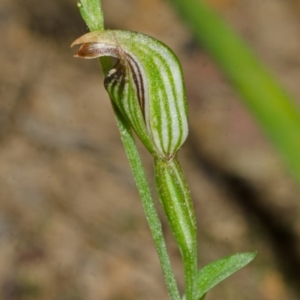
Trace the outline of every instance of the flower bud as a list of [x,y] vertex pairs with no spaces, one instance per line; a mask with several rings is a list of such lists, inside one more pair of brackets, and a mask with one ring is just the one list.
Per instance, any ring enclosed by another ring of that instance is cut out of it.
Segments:
[[83,44],[76,55],[77,57],[90,58],[109,56],[117,58],[118,62],[107,74],[105,80],[105,86],[112,100],[129,123],[148,150],[155,156],[168,161],[174,156],[186,139],[188,132],[186,99],[181,67],[179,62],[174,53],[164,44],[148,36],[139,33],[113,30],[91,32],[74,41],[72,45]]

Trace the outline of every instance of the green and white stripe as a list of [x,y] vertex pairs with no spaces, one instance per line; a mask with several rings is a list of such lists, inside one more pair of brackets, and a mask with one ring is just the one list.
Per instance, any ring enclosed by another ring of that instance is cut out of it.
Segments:
[[129,122],[146,147],[152,154],[165,160],[171,159],[176,153],[186,139],[188,132],[186,99],[181,67],[179,62],[174,53],[164,44],[148,36],[139,33],[113,30],[91,32],[77,39],[72,45],[83,43],[76,56],[86,58],[94,58],[104,56],[110,56],[118,58],[118,62],[105,78],[105,85],[111,98]]
[[182,256],[184,264],[186,284],[186,291],[187,299],[196,299],[195,295],[196,289],[194,278],[196,277],[197,271],[197,241],[196,222],[195,215],[188,187],[179,163],[176,157],[171,160],[165,161],[158,159],[155,160],[155,178],[158,194],[174,236]]

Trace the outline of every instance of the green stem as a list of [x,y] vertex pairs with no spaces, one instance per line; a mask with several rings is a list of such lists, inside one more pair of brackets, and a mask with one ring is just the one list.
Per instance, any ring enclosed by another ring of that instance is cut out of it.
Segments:
[[194,300],[196,297],[197,260],[197,244],[196,221],[192,202],[189,189],[177,158],[176,157],[168,161],[157,159],[155,161],[155,166],[156,184],[159,196],[161,202],[181,254],[184,266],[185,280],[185,300]]
[[178,290],[167,251],[164,239],[161,225],[151,194],[142,165],[139,154],[137,149],[129,126],[117,109],[114,107],[115,114],[121,137],[134,177],[139,193],[149,226],[153,237],[163,271],[166,284],[168,288],[169,294],[172,300],[179,300],[180,296]]
[[197,267],[197,256],[196,258],[195,253],[194,251],[192,252],[184,253],[183,256],[184,271],[185,277],[185,299],[188,300],[195,300],[196,293],[196,289]]
[[[122,140],[135,180],[150,229],[152,235],[154,240],[157,251],[170,297],[173,300],[180,300],[180,297],[168,254],[165,243],[162,230],[161,223],[156,210],[151,194],[138,151],[135,144],[130,127],[113,103],[112,104],[115,114],[115,116]],[[82,17],[91,31],[100,30],[104,30],[103,17],[103,13],[101,8],[101,4],[99,0],[81,0],[78,6]],[[107,58],[100,58],[100,64],[105,75],[112,67],[111,61]]]

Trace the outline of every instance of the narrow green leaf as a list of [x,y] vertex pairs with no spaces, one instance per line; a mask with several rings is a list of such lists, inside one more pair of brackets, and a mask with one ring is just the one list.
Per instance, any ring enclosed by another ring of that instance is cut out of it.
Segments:
[[241,95],[241,99],[266,133],[281,153],[293,173],[300,184],[300,117],[299,108],[290,96],[274,78],[246,44],[233,31],[230,27],[207,6],[203,0],[169,0],[177,6],[179,12],[190,26],[201,45],[207,49],[224,73],[234,86],[237,92]]
[[255,257],[257,253],[253,252],[251,253],[239,253],[229,256],[222,258],[207,265],[198,272],[197,279],[197,299],[202,300],[204,295],[212,288],[219,283],[252,261]]

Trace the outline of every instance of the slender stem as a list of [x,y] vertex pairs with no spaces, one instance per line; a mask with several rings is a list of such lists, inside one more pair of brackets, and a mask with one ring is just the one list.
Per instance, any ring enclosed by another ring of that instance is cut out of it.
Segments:
[[189,189],[186,180],[176,156],[172,159],[167,161],[159,158],[155,159],[155,168],[156,184],[160,200],[162,204],[173,234],[180,251],[184,265],[185,281],[185,300],[192,300],[196,299],[197,258],[197,243],[196,222],[195,215]]
[[[83,19],[88,27],[90,31],[104,30],[104,16],[100,0],[80,0],[80,2],[78,2],[78,7],[81,15]],[[100,63],[102,69],[104,74],[107,74],[112,67],[111,59],[107,57],[103,57],[99,59]]]
[[[175,168],[178,173],[177,177],[178,185],[181,187],[182,199],[188,208],[187,211],[191,225],[191,232],[192,238],[189,242],[189,246],[183,255],[183,258],[185,273],[186,288],[188,291],[185,295],[190,294],[190,299],[195,299],[196,295],[197,261],[197,229],[196,218],[188,184],[185,176],[177,156],[173,158]],[[189,299],[188,297],[185,298]]]
[[195,255],[195,252],[191,253],[184,253],[183,258],[184,269],[185,277],[185,299],[188,300],[194,300],[196,295],[196,287],[197,267],[197,259]]
[[[152,198],[150,190],[144,171],[138,151],[136,147],[132,133],[129,125],[120,113],[113,103],[112,104],[115,114],[115,116],[122,140],[135,180],[150,229],[151,233],[153,237],[168,290],[170,296],[172,300],[180,300],[180,296],[178,290],[176,282],[172,269],[170,260],[168,255],[160,221]],[[103,18],[103,13],[101,7],[101,2],[98,0],[83,0],[78,4],[82,17],[91,31],[104,29]],[[100,62],[104,75],[110,70],[112,66],[110,60],[101,57]]]
[[166,283],[170,296],[172,300],[179,300],[180,296],[178,290],[167,251],[164,239],[161,225],[151,194],[142,165],[139,154],[137,149],[130,129],[127,122],[123,118],[116,108],[114,107],[117,122],[120,132],[122,141],[124,145],[127,156],[129,160],[130,164],[139,193],[146,216],[156,247]]

